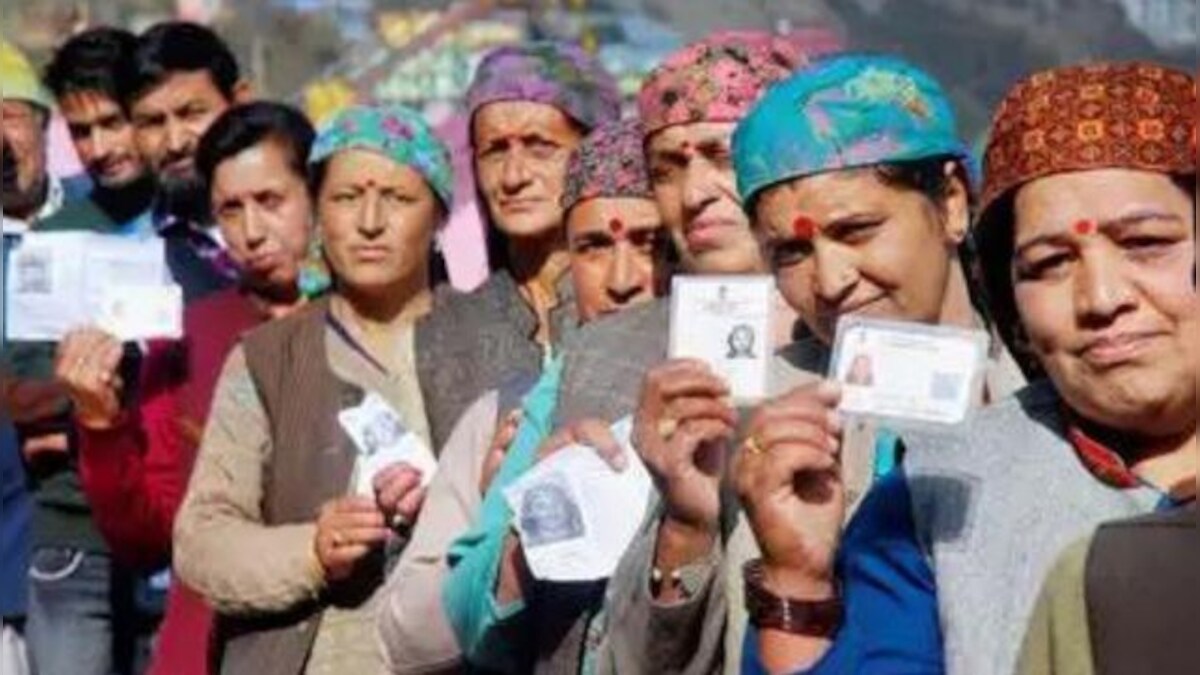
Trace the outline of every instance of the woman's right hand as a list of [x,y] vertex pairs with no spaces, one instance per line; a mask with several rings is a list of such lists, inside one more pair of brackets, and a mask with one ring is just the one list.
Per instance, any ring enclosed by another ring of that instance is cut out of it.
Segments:
[[667,519],[687,529],[708,533],[716,532],[720,507],[719,489],[724,469],[725,443],[733,438],[738,416],[729,401],[729,388],[704,362],[687,359],[675,359],[648,370],[643,383],[632,432],[633,443],[664,497]]
[[327,581],[334,582],[344,580],[350,576],[356,563],[367,555],[372,549],[386,541],[389,534],[384,515],[372,498],[348,496],[331,500],[323,505],[318,516],[314,547]]
[[760,406],[748,426],[746,438],[737,452],[733,474],[735,487],[761,551],[767,582],[777,592],[790,597],[825,597],[833,593],[833,566],[845,512],[845,498],[840,471],[841,424],[836,409],[841,393],[837,383],[824,382],[800,388]]
[[55,378],[66,387],[74,409],[75,418],[80,425],[88,429],[99,430],[112,428],[120,412],[120,395],[123,385],[117,372],[122,356],[122,345],[116,338],[96,328],[89,327],[70,331],[58,345],[55,366]]

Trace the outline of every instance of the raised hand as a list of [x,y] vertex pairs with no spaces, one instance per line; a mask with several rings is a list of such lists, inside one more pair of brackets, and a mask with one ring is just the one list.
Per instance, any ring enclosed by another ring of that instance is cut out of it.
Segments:
[[117,372],[122,357],[122,345],[116,338],[98,329],[89,327],[70,331],[58,345],[55,366],[55,378],[65,386],[72,403],[76,420],[83,427],[95,430],[111,428],[120,413],[120,396],[123,384]]
[[833,566],[846,507],[839,462],[841,426],[836,410],[841,391],[835,383],[824,382],[797,389],[756,409],[734,462],[734,484],[762,552],[766,582],[776,591],[790,597],[825,597],[832,593]]
[[669,361],[650,370],[644,379],[633,427],[633,443],[654,479],[665,500],[667,519],[678,525],[701,532],[714,533],[719,525],[720,502],[719,495],[727,444],[734,434],[738,416],[728,400],[728,386],[701,361],[680,359]]

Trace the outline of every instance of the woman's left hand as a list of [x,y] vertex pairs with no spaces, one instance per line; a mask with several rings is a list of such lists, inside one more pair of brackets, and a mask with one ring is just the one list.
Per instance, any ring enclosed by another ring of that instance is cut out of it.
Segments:
[[387,466],[377,473],[373,480],[373,485],[377,504],[385,518],[385,522],[395,531],[409,528],[414,524],[423,504],[426,493],[425,488],[421,487],[421,472],[405,462],[398,462]]

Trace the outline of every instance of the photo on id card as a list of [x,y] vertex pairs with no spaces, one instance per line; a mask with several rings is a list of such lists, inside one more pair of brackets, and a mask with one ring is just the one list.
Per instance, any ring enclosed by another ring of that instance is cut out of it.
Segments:
[[404,462],[421,473],[421,486],[428,486],[437,468],[436,458],[420,438],[404,426],[400,417],[377,392],[369,392],[360,405],[342,410],[338,416],[339,423],[353,441],[358,452],[354,472],[354,492],[361,496],[374,496],[374,477],[385,468],[398,462]]
[[828,376],[842,384],[841,412],[919,426],[956,425],[964,420],[973,402],[979,399],[987,356],[988,336],[984,331],[848,316],[839,321]]
[[517,498],[519,506],[516,524],[523,546],[528,550],[581,539],[587,536],[588,530],[581,497],[575,483],[567,473],[556,470],[547,473],[527,486]]
[[734,402],[748,403],[760,400],[767,395],[768,368],[772,357],[771,313],[774,301],[774,282],[771,276],[676,276],[672,282],[669,358],[695,358],[705,362],[729,385]]

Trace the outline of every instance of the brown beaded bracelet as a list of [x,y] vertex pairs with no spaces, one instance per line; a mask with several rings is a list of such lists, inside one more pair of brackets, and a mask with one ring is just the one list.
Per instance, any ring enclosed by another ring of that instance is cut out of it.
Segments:
[[747,561],[743,567],[743,577],[745,593],[745,606],[751,623],[757,628],[779,630],[790,634],[817,637],[831,637],[842,624],[844,612],[842,600],[839,596],[818,600],[799,600],[778,596],[766,588],[762,559]]

